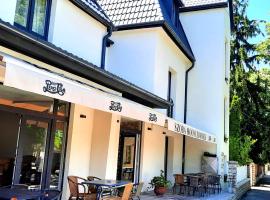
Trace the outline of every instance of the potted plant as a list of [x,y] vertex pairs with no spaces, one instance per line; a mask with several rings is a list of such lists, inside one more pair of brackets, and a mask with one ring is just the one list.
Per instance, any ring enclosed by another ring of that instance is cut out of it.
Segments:
[[160,175],[161,176],[157,176],[153,177],[153,178],[149,184],[151,185],[151,188],[154,188],[154,193],[158,196],[162,195],[166,193],[168,187],[170,187],[171,183],[170,181],[166,180],[166,179],[164,175],[164,171],[162,169]]

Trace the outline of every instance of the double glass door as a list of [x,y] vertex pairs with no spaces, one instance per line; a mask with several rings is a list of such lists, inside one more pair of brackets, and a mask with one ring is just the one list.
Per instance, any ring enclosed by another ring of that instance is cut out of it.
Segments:
[[29,115],[25,115],[21,113],[16,113],[4,111],[0,109],[0,183],[0,187],[15,184],[23,184],[28,185],[29,188],[48,188],[61,189],[62,183],[63,165],[66,130],[67,128],[67,122],[61,118],[45,118]]
[[17,150],[15,169],[14,178],[14,184],[25,184],[31,187],[36,188],[40,188],[45,178],[45,172],[44,167],[47,163],[45,164],[47,156],[46,147],[49,142],[48,140],[49,130],[51,126],[50,120],[40,119],[27,117],[22,119],[19,134]]

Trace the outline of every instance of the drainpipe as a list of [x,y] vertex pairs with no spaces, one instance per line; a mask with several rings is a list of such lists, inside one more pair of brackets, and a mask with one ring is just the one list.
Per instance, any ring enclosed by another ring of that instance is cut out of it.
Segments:
[[[190,68],[186,71],[185,78],[185,92],[184,109],[184,122],[186,125],[187,117],[187,103],[188,87],[188,77],[189,73],[193,68],[195,64],[195,62],[193,62]],[[185,172],[185,162],[186,146],[186,137],[184,134],[183,138],[182,153],[182,174],[186,173]]]
[[113,41],[109,39],[111,37],[112,33],[112,29],[113,28],[109,27],[108,26],[107,33],[103,38],[102,45],[101,60],[101,68],[104,69],[105,69],[105,64],[106,52],[106,48],[109,47],[115,43]]

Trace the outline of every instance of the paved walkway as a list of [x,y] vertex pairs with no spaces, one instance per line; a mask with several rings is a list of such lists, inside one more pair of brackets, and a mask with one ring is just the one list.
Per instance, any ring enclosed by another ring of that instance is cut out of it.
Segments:
[[178,195],[166,194],[163,196],[162,197],[154,195],[154,194],[143,195],[141,198],[141,200],[200,200],[198,199],[207,200],[229,200],[233,195],[229,193],[225,192],[223,192],[219,194],[214,194],[208,195],[204,197],[196,196],[190,196]]
[[247,192],[242,198],[242,200],[266,200],[270,199],[270,176],[268,175],[262,178],[258,184],[258,186],[252,187],[251,191]]

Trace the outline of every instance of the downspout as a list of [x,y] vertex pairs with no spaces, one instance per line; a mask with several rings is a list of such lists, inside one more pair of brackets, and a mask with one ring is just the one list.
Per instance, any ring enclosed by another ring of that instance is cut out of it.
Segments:
[[[195,62],[196,61],[194,61],[189,69],[186,71],[185,76],[185,91],[184,108],[184,122],[186,125],[187,117],[187,103],[188,87],[188,76],[190,71],[194,68]],[[186,146],[186,137],[184,134],[183,138],[182,153],[182,174],[186,173],[185,172],[185,162]]]
[[109,39],[112,35],[112,29],[113,28],[109,27],[108,26],[107,33],[103,38],[102,45],[101,60],[101,68],[104,69],[105,69],[105,63],[106,55],[106,51],[107,47],[109,47],[113,44],[115,43],[113,41]]

